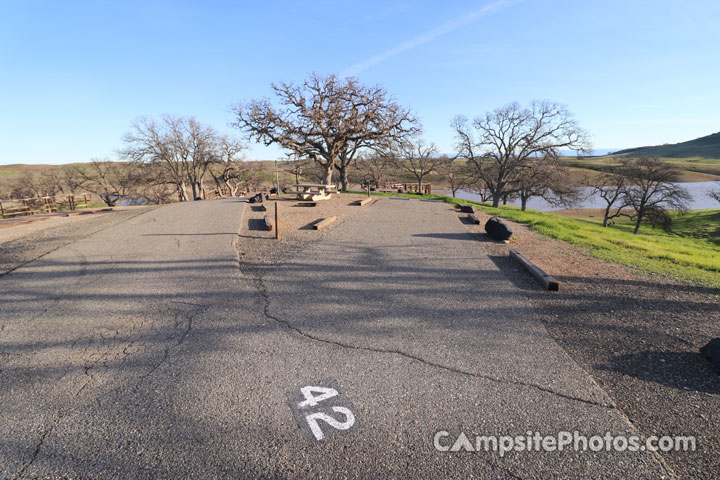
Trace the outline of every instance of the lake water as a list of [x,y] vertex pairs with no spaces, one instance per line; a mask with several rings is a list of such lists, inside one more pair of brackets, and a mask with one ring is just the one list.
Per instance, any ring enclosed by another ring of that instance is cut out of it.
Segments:
[[[715,209],[720,208],[720,203],[709,197],[708,191],[720,189],[718,182],[693,182],[691,183],[679,183],[692,195],[692,200],[688,208],[692,210],[705,209]],[[604,208],[606,205],[602,198],[589,196],[590,188],[585,190],[586,198],[571,208]],[[558,207],[550,204],[543,199],[538,197],[529,199],[527,208],[542,211],[547,211],[560,210],[568,207]],[[471,192],[461,191],[457,191],[457,197],[463,199],[481,201],[480,196]],[[507,204],[520,207],[520,202],[517,200]]]

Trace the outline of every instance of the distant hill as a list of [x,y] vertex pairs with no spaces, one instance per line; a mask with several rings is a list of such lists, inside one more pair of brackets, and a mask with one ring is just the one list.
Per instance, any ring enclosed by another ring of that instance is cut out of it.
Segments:
[[720,132],[685,142],[673,144],[668,144],[653,146],[649,146],[626,149],[614,152],[615,155],[639,156],[653,156],[669,158],[687,158],[696,157],[714,159],[720,159]]

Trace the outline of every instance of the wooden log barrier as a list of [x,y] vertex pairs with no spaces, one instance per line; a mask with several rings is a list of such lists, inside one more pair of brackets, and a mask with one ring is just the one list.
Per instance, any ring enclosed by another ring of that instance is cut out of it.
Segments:
[[362,199],[355,202],[355,205],[359,206],[363,206],[371,202],[372,200],[371,196],[366,198]]
[[337,218],[336,216],[333,216],[322,219],[313,225],[314,230],[320,230],[328,226],[336,220]]
[[515,250],[510,250],[510,256],[519,262],[522,267],[527,271],[545,288],[550,291],[559,291],[559,284],[556,280],[534,264],[532,262],[519,252]]
[[263,218],[266,230],[268,231],[272,231],[273,227],[272,219],[271,219],[269,215],[265,215]]

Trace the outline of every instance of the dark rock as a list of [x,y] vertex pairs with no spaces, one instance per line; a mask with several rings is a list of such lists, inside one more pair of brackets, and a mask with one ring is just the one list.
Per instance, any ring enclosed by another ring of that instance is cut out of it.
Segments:
[[714,338],[706,345],[700,349],[701,354],[708,358],[713,365],[720,370],[720,338]]
[[459,208],[460,212],[464,213],[468,213],[472,214],[476,213],[474,207],[470,205],[459,205]]
[[277,188],[271,188],[269,192],[272,196],[273,195],[277,193]]
[[493,239],[502,241],[509,240],[513,232],[502,220],[495,216],[491,218],[487,221],[485,225],[485,229],[488,235]]
[[248,202],[251,203],[263,203],[263,201],[266,197],[261,193],[259,193],[249,199]]

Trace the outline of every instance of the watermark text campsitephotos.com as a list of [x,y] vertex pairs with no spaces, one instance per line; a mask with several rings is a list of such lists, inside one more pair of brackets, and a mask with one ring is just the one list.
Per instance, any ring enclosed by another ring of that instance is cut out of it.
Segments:
[[523,435],[484,435],[468,436],[463,432],[453,435],[446,431],[438,431],[434,436],[433,441],[434,447],[440,452],[491,452],[498,453],[501,457],[510,452],[551,452],[567,450],[580,452],[585,451],[597,452],[606,451],[620,452],[657,451],[663,452],[678,451],[696,451],[696,438],[692,436],[650,436],[644,439],[634,435],[614,435],[608,432],[603,435],[584,435],[577,431],[561,431],[554,435],[544,435],[539,432],[528,431]]

